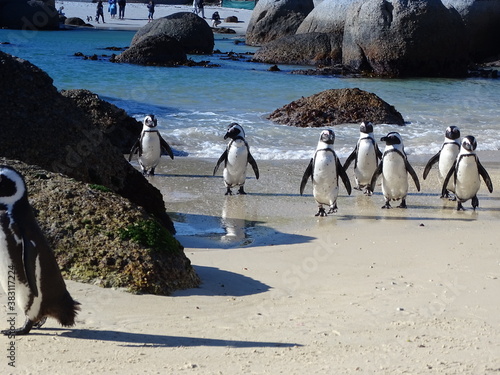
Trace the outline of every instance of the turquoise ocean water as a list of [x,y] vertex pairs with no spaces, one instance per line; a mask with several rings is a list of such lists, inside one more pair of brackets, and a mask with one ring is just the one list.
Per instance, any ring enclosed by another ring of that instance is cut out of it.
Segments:
[[[264,117],[277,108],[303,96],[307,96],[332,88],[359,88],[376,94],[399,110],[408,124],[404,127],[389,125],[376,126],[375,132],[378,139],[389,131],[398,130],[404,138],[406,152],[410,155],[425,155],[437,152],[444,137],[444,129],[450,125],[458,125],[463,135],[473,134],[478,140],[478,150],[500,150],[500,79],[469,78],[465,79],[370,79],[292,75],[289,71],[298,67],[280,66],[282,72],[268,72],[269,65],[223,59],[224,55],[202,56],[189,56],[194,60],[206,60],[222,66],[213,68],[195,67],[163,68],[110,63],[106,57],[94,62],[73,55],[78,52],[88,55],[112,55],[105,47],[127,47],[135,33],[131,31],[84,30],[41,32],[0,30],[0,38],[0,50],[30,61],[48,73],[58,89],[87,89],[124,109],[131,115],[141,120],[145,114],[152,113],[157,116],[164,138],[177,150],[194,157],[218,157],[225,145],[222,138],[228,123],[235,122],[243,124],[255,159],[304,159],[310,157],[316,145],[320,130],[295,128],[271,123]],[[353,148],[359,135],[359,125],[335,126],[337,153],[345,158]],[[216,49],[225,52],[253,52],[255,48],[236,43],[234,39],[216,36]]]

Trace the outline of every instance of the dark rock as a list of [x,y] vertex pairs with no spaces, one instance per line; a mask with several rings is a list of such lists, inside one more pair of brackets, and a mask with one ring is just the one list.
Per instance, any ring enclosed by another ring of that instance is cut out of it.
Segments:
[[64,22],[65,25],[83,27],[93,27],[93,26],[87,23],[82,19],[78,17],[69,17],[71,18],[66,18]]
[[205,20],[191,12],[180,12],[161,18],[157,19],[147,24],[137,31],[132,40],[131,47],[147,36],[164,34],[175,39],[180,43],[187,54],[211,54],[214,47],[214,38],[212,30]]
[[98,95],[87,90],[78,89],[72,90],[62,90],[60,94],[70,99],[81,109],[87,114],[94,125],[98,127],[109,141],[114,146],[123,154],[128,154],[133,145],[140,135],[142,128],[142,124],[138,121],[129,115],[122,109],[110,103],[100,99]]
[[212,27],[212,31],[215,33],[224,34],[234,34],[237,32],[233,29],[224,27]]
[[341,38],[334,34],[314,33],[308,33],[306,34],[298,34],[284,37],[267,43],[254,54],[253,61],[259,62],[287,64],[308,65],[333,65],[342,61],[341,48]]
[[59,28],[59,16],[57,11],[53,5],[51,5],[54,1],[31,0],[27,1],[13,0],[2,0],[0,7],[0,28],[18,29],[27,30],[54,30]]
[[404,125],[404,121],[402,116],[395,108],[384,101],[374,94],[355,88],[353,89],[335,89],[327,90],[311,96],[294,101],[276,110],[268,116],[268,119],[281,124],[300,127],[322,127],[348,123],[359,123],[363,121],[370,121],[375,124],[391,124]]
[[[83,183],[59,174],[14,160],[0,158],[0,164],[12,166],[24,176],[28,191],[28,197],[40,226],[53,250],[64,277],[77,281],[95,284],[105,287],[124,288],[131,292],[168,295],[176,290],[197,287],[200,281],[184,252],[182,247],[171,234],[164,230],[155,232],[154,228],[161,228],[152,216],[142,208],[100,186]],[[151,242],[147,245],[141,239],[141,229],[151,235]]]
[[174,66],[185,63],[187,60],[187,56],[180,42],[174,38],[164,34],[151,35],[151,34],[140,39],[129,48],[123,52],[114,59],[115,62],[154,66]]
[[269,67],[268,71],[281,71],[277,65],[272,65],[274,66]]
[[260,0],[256,5],[252,13],[251,19],[249,21],[246,34],[246,42],[248,45],[259,46],[271,41],[285,36],[294,34],[299,26],[305,18],[314,7],[313,0],[284,0],[280,1],[270,0]]
[[134,168],[127,162],[120,151],[110,143],[99,127],[95,125],[86,113],[76,106],[72,100],[61,95],[52,84],[52,79],[44,72],[27,61],[0,52],[0,94],[2,98],[0,102],[0,111],[4,117],[1,123],[0,156],[23,161],[29,164],[37,165],[50,171],[62,173],[79,181],[102,185],[143,207],[171,232],[176,233],[173,224],[166,212],[162,195],[158,189],[154,187]]
[[229,23],[238,23],[239,21],[237,16],[230,16],[225,18],[224,22]]
[[394,0],[392,3],[384,0],[368,0],[352,5],[347,15],[343,41],[343,63],[355,69],[370,71],[377,75],[390,76],[465,76],[469,62],[464,25],[457,12],[446,8],[439,0],[416,1]]
[[500,51],[500,44],[499,40],[500,34],[500,1],[468,0],[443,0],[443,4],[449,8],[453,7],[459,13],[463,20],[466,28],[468,40],[468,47],[472,59],[477,62],[482,59],[497,55]]

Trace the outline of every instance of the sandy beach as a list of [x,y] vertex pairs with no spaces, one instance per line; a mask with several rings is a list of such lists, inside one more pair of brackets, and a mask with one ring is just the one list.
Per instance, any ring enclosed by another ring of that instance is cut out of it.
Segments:
[[[104,6],[104,15],[105,23],[95,21],[96,9],[97,4],[88,2],[56,1],[56,9],[65,8],[62,10],[66,17],[78,17],[99,29],[120,30],[136,30],[148,23],[148,10],[145,3],[128,3],[125,8],[125,16],[122,21],[117,17],[113,19],[108,12],[107,1],[103,2]],[[215,11],[219,12],[222,22],[218,27],[225,27],[233,29],[237,35],[244,35],[250,19],[252,12],[251,10],[228,8],[217,6],[204,6],[204,14],[207,22],[211,27],[211,19],[212,15]],[[154,18],[157,19],[178,12],[192,12],[194,7],[187,5],[170,5],[156,4],[155,9]],[[224,20],[230,16],[236,16],[238,19],[238,23],[228,23]],[[92,21],[87,21],[87,17],[92,17]],[[199,16],[202,16],[200,12]]]
[[[257,181],[250,170],[245,187],[247,196],[226,196],[220,172],[212,177],[216,160],[179,157],[174,160],[163,158],[151,182],[163,192],[167,209],[175,221],[179,239],[202,281],[200,288],[180,291],[171,296],[133,295],[121,290],[104,289],[97,286],[67,281],[68,290],[82,304],[75,328],[63,328],[50,318],[43,328],[12,340],[2,339],[3,354],[0,360],[1,374],[298,374],[464,374],[491,375],[500,373],[500,225],[500,168],[498,152],[485,154],[478,150],[478,155],[491,176],[495,191],[490,195],[483,182],[478,195],[480,207],[474,212],[467,201],[465,212],[456,212],[456,203],[438,198],[441,190],[435,167],[426,181],[422,180],[422,171],[428,157],[408,158],[419,176],[422,189],[418,193],[411,181],[407,209],[380,209],[384,202],[379,185],[371,198],[355,190],[349,197],[341,186],[337,213],[324,218],[314,217],[317,210],[310,183],[301,197],[298,187],[309,160],[257,161],[262,177]],[[124,23],[140,26],[148,21],[144,5],[128,4]],[[67,16],[84,16],[95,4],[58,1],[56,5],[64,4]],[[236,14],[246,27],[250,11],[221,10],[221,16]],[[7,329],[6,295],[1,292],[1,327]],[[169,10],[185,8],[157,6],[157,16],[161,18]],[[19,311],[16,326],[23,324],[24,316]],[[352,166],[348,173],[354,185]],[[135,7],[141,16],[132,12]]]

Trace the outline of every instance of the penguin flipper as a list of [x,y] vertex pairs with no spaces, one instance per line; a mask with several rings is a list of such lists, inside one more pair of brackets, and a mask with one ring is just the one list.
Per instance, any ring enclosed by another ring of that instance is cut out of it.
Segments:
[[308,166],[305,171],[301,181],[300,190],[300,195],[302,195],[308,180],[311,176],[312,179],[313,171],[313,160],[312,157]]
[[247,157],[248,162],[252,167],[256,177],[256,179],[259,179],[259,170],[256,162],[252,155],[248,151],[248,159]]
[[383,155],[379,148],[377,143],[374,140],[374,145],[377,158],[381,160],[382,159],[382,155]]
[[35,297],[39,296],[38,295],[38,290],[36,284],[36,260],[38,256],[38,252],[36,247],[30,239],[23,235],[22,239],[23,253],[23,261],[24,269],[29,288]]
[[346,160],[344,164],[343,169],[346,171],[352,162],[352,161],[356,159],[357,153],[357,145],[356,147],[351,153]]
[[222,155],[219,158],[214,169],[213,174],[214,175],[215,175],[221,163],[224,161],[225,165],[226,164],[228,155],[228,150],[226,149]]
[[348,195],[350,195],[352,190],[349,178],[344,168],[341,164],[339,159],[336,156],[336,167],[338,172],[337,172],[340,176],[346,189],[348,193]]
[[173,152],[172,150],[168,143],[160,136],[160,142],[161,148],[165,150],[165,151],[173,161],[174,158]]
[[432,157],[430,159],[427,163],[424,169],[423,175],[423,179],[425,180],[431,168],[435,163],[439,161],[441,151],[440,151]]
[[420,185],[418,177],[415,171],[406,158],[405,159],[405,166],[407,171],[411,176],[417,188],[417,191],[420,191]]
[[456,163],[454,163],[448,172],[443,182],[442,191],[442,196],[446,196],[448,183],[452,175],[455,173],[456,169]]
[[383,159],[382,159],[374,173],[371,180],[370,185],[370,191],[373,192],[378,178],[382,173],[383,167]]
[[486,170],[479,161],[479,159],[477,159],[478,170],[486,185],[490,193],[494,192],[493,191],[493,187],[491,179],[489,175]]
[[137,152],[139,148],[139,139],[137,139],[135,143],[133,145],[130,151],[128,161],[130,162],[134,154],[137,153]]

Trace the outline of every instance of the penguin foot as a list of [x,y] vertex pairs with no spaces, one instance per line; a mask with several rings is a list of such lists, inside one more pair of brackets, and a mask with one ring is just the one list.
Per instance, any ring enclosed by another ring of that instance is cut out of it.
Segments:
[[386,201],[385,205],[380,208],[384,209],[390,209],[392,208],[389,201]]
[[477,196],[474,196],[472,199],[471,204],[472,202],[472,206],[474,210],[479,206],[479,202]]
[[457,204],[457,211],[465,211],[465,209],[460,201],[458,201]]
[[373,192],[373,191],[370,190],[372,189],[367,188],[364,190],[364,194],[368,196],[372,196]]
[[37,328],[38,329],[42,327],[45,323],[47,319],[47,317],[44,317],[38,321],[37,322],[33,324],[33,328]]
[[405,208],[405,209],[407,208],[406,201],[405,199],[402,199],[402,201],[400,205],[396,207],[401,208]]
[[232,195],[232,192],[230,188],[227,188],[227,190],[225,194],[226,195]]
[[336,213],[338,208],[336,204],[332,206],[331,206],[328,212],[327,213],[327,214],[331,214]]
[[8,336],[13,335],[15,336],[20,335],[24,335],[28,334],[33,326],[33,321],[27,318],[23,326],[23,327],[15,329],[10,330],[3,330],[0,332],[4,335]]
[[240,186],[240,187],[237,194],[244,195],[248,194],[244,191],[244,190],[243,186]]
[[315,215],[315,216],[326,217],[327,215],[327,214],[324,208],[320,206],[318,211]]
[[151,168],[151,170],[149,172],[149,176],[154,176],[155,174],[155,168]]

